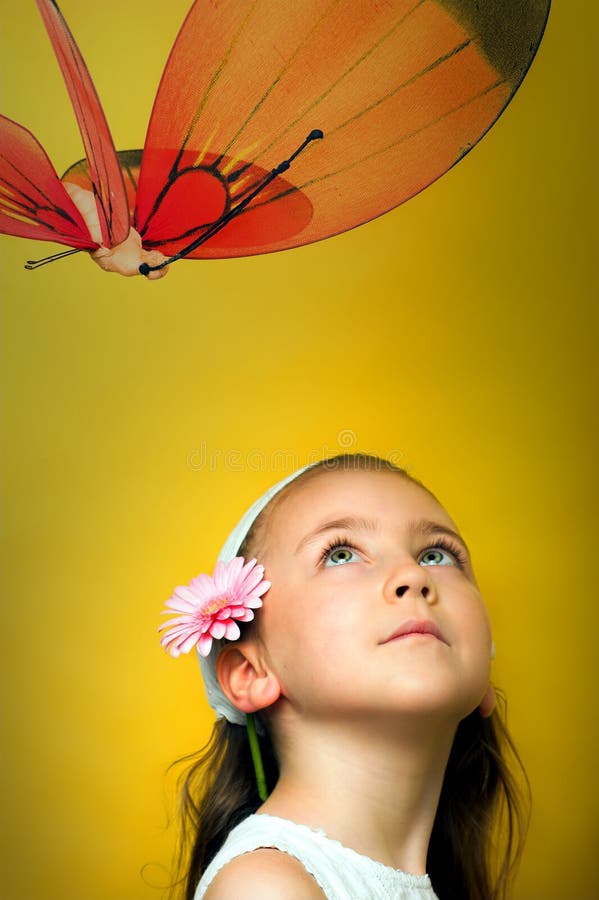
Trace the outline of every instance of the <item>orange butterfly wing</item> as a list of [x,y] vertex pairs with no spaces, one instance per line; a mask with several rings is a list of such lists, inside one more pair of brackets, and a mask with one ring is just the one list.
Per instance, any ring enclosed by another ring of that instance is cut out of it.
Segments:
[[497,119],[523,78],[541,38],[549,6],[548,0],[514,0],[481,6],[462,0],[306,0],[299,4],[281,4],[275,0],[199,2],[195,1],[174,44],[156,96],[142,159],[135,220],[145,245],[172,255],[194,239],[214,232],[210,225],[223,219],[268,173],[291,154],[313,128],[323,129],[325,138],[304,150],[283,178],[279,176],[242,211],[189,255],[199,258],[238,256],[279,250],[326,238],[381,215],[419,192],[461,159]]

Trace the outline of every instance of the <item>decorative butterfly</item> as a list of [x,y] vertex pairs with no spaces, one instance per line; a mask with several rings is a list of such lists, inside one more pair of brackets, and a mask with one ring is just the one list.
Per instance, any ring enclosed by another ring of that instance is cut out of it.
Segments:
[[335,235],[379,216],[418,193],[459,161],[495,122],[522,81],[541,40],[551,0],[498,0],[482,3],[463,0],[207,0],[194,1],[171,50],[154,103],[143,150],[116,152],[102,108],[81,54],[55,1],[36,0],[63,74],[84,143],[86,159],[73,164],[60,179],[38,140],[22,126],[0,115],[0,233],[58,242],[74,249],[27,265],[31,267],[85,249],[103,269],[156,278],[165,274],[167,265],[180,258],[206,259],[251,255],[286,249]]

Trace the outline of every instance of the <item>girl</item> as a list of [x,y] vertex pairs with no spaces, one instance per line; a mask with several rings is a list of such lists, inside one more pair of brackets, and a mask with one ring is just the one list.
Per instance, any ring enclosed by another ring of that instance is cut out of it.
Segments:
[[[344,455],[303,468],[271,489],[246,513],[225,544],[213,579],[201,575],[187,588],[178,588],[168,605],[180,614],[164,625],[163,645],[175,656],[197,645],[209,699],[219,717],[210,744],[188,774],[184,786],[184,834],[180,860],[186,860],[185,900],[296,898],[300,900],[368,900],[372,898],[489,900],[506,896],[508,881],[522,848],[524,811],[504,754],[520,764],[497,710],[489,673],[493,647],[488,617],[475,580],[467,548],[455,525],[431,492],[404,471],[374,456]],[[496,828],[499,814],[505,830]]]

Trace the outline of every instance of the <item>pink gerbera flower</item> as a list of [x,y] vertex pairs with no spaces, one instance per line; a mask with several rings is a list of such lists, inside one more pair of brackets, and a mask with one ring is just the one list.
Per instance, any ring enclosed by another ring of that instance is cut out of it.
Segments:
[[238,622],[250,622],[254,617],[253,610],[262,607],[262,596],[270,586],[270,581],[263,580],[264,568],[253,559],[244,565],[244,557],[236,557],[228,563],[218,562],[212,577],[202,574],[193,579],[188,587],[180,586],[176,588],[172,597],[166,602],[166,606],[181,614],[160,626],[159,631],[167,629],[161,639],[161,645],[174,657],[187,653],[196,645],[199,653],[205,657],[210,653],[213,639],[225,638],[232,641],[241,637]]

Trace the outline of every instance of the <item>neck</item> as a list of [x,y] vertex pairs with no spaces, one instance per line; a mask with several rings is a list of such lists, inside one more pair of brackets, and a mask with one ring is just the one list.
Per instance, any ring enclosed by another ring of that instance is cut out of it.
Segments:
[[285,729],[285,737],[277,744],[281,763],[281,775],[275,790],[259,811],[282,817],[323,830],[331,837],[359,852],[392,867],[416,874],[425,874],[427,852],[445,769],[455,731],[455,723],[411,723],[393,726],[357,721],[324,723],[320,720],[302,724],[299,728]]

